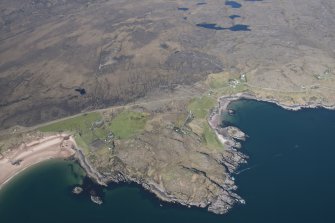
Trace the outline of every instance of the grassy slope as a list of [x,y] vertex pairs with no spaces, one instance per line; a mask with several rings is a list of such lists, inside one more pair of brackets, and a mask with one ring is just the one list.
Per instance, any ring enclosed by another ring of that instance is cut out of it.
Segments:
[[95,140],[99,139],[104,141],[110,133],[112,133],[121,139],[127,139],[144,129],[148,116],[148,114],[143,113],[139,112],[129,111],[123,111],[116,116],[109,124],[104,123],[102,127],[97,128],[92,126],[94,123],[103,119],[100,113],[90,113],[71,118],[50,124],[42,127],[37,130],[44,132],[71,132],[80,148],[82,148],[85,153],[88,153],[90,144]]
[[193,99],[188,106],[188,109],[192,111],[193,115],[198,119],[205,119],[207,116],[210,110],[210,109],[214,107],[216,102],[214,101],[216,100],[209,96],[201,96],[203,97]]
[[95,121],[98,121],[102,119],[102,117],[100,113],[94,112],[95,113],[91,113],[85,114],[57,122],[39,128],[39,131],[44,132],[70,132],[74,134],[74,137],[79,147],[82,148],[85,153],[89,153],[89,146],[97,137],[94,132],[91,127]]
[[215,148],[220,149],[224,147],[219,141],[213,129],[212,130],[207,122],[205,122],[203,127],[203,129],[204,127],[203,138],[207,145],[211,148]]
[[223,146],[218,140],[214,132],[210,127],[207,121],[208,116],[211,109],[215,106],[216,102],[217,101],[213,98],[215,97],[207,96],[201,96],[203,97],[196,98],[192,100],[188,106],[188,110],[189,110],[193,113],[194,117],[194,118],[193,122],[201,128],[202,130],[201,134],[203,138],[205,144],[209,147],[215,149],[219,149],[223,148]]
[[122,112],[115,117],[112,121],[110,126],[109,127],[112,132],[118,137],[121,139],[125,139],[129,138],[136,133],[144,129],[148,116],[148,114],[139,112],[129,111],[128,110]]

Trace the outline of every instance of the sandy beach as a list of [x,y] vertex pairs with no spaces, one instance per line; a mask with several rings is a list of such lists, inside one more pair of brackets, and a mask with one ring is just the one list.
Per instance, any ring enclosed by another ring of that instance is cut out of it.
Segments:
[[66,158],[74,155],[75,151],[74,149],[75,143],[74,139],[70,135],[64,134],[58,134],[56,135],[43,137],[37,140],[32,141],[28,143],[24,143],[16,148],[11,149],[11,152],[0,158],[0,189],[7,182],[20,172],[33,165],[38,163],[49,159],[60,158]]

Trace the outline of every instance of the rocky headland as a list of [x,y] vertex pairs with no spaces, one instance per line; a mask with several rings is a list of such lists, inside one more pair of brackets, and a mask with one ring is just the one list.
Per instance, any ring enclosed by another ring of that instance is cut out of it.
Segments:
[[[295,110],[308,107],[312,108],[321,106],[326,108],[322,104],[296,105],[292,106],[282,105],[279,101],[260,99],[250,94],[241,93],[230,96],[220,97],[216,106],[212,109],[207,119],[208,124],[215,134],[219,142],[224,145],[224,149],[211,149],[202,144],[203,139],[190,128],[192,121],[179,129],[171,128],[168,118],[164,119],[165,113],[161,114],[160,118],[155,117],[151,123],[151,128],[129,140],[115,140],[115,146],[108,156],[100,156],[88,155],[86,159],[78,150],[76,155],[82,166],[97,183],[104,185],[113,182],[135,182],[154,194],[163,201],[185,205],[206,208],[211,212],[218,214],[225,214],[237,203],[245,204],[245,200],[235,193],[237,187],[232,176],[241,164],[247,162],[248,156],[239,151],[241,144],[248,136],[238,128],[233,126],[222,127],[224,113],[229,113],[228,108],[231,102],[242,99],[246,99],[271,102],[276,104],[286,109]],[[333,107],[326,107],[332,109]]]
[[[3,0],[0,5],[4,9],[0,14],[0,50],[2,60],[0,66],[0,85],[3,95],[0,99],[0,128],[5,134],[0,133],[0,165],[6,165],[12,172],[1,172],[0,179],[8,179],[31,160],[29,165],[51,157],[70,157],[74,152],[71,147],[61,148],[62,138],[52,139],[53,149],[23,151],[11,164],[6,154],[1,153],[9,148],[16,148],[30,141],[20,136],[34,131],[52,133],[67,132],[74,137],[75,158],[86,171],[87,175],[101,185],[106,185],[110,182],[136,182],[164,201],[205,208],[217,214],[226,213],[235,203],[245,203],[235,192],[237,187],[232,176],[240,164],[246,162],[247,156],[240,151],[241,143],[248,136],[234,126],[222,127],[222,113],[226,111],[230,102],[241,99],[248,99],[271,102],[290,110],[320,107],[333,109],[335,72],[333,31],[335,5],[334,1],[296,0],[295,4],[288,0],[270,3],[266,1],[242,1],[238,14],[233,7],[215,0],[201,6],[190,2],[158,1],[145,0],[134,7],[133,1],[84,0],[80,1],[47,1]],[[35,125],[51,120],[55,120],[50,128]],[[188,12],[178,9],[181,3],[188,8]],[[191,107],[190,99],[198,98]],[[116,107],[126,112],[117,111]]]
[[[191,108],[184,105],[189,103],[189,99],[173,101],[169,104],[164,100],[159,103],[153,102],[144,106],[132,106],[131,111],[136,115],[129,118],[135,120],[145,117],[146,121],[142,130],[129,137],[119,137],[109,132],[107,138],[103,140],[94,140],[89,146],[89,150],[78,143],[76,135],[62,134],[60,149],[67,145],[72,152],[72,156],[82,167],[88,176],[99,184],[105,186],[113,182],[134,182],[156,195],[162,201],[203,208],[217,214],[226,214],[236,203],[244,204],[245,202],[236,192],[237,186],[234,181],[233,175],[241,164],[247,162],[248,157],[240,151],[242,141],[246,140],[248,136],[235,126],[223,126],[223,114],[235,115],[234,111],[229,109],[229,104],[234,101],[244,99],[263,101],[274,103],[286,109],[296,110],[307,107],[313,108],[321,106],[330,109],[335,108],[319,104],[297,105],[284,105],[278,101],[259,98],[251,94],[241,93],[221,97],[210,106],[203,117],[198,117],[197,108]],[[114,120],[121,114],[123,110],[112,110],[102,110],[103,116],[102,121],[94,122],[87,132],[97,132],[106,127],[109,119]],[[19,168],[21,164],[11,164],[14,168]],[[71,119],[60,121],[66,123],[71,123]],[[42,140],[39,147],[44,147]],[[127,128],[123,123],[121,129]]]
[[232,175],[242,163],[246,163],[247,156],[238,150],[241,146],[240,141],[246,140],[246,134],[237,128],[232,126],[221,128],[222,118],[220,113],[228,108],[221,103],[213,109],[207,121],[218,140],[224,147],[220,149],[212,149],[203,144],[203,139],[193,132],[187,124],[179,129],[171,127],[167,118],[162,117],[158,120],[151,122],[151,128],[131,139],[115,141],[115,146],[109,153],[104,156],[89,155],[85,157],[79,148],[75,156],[91,178],[101,185],[106,185],[112,182],[135,182],[154,194],[162,201],[197,207],[206,208],[211,212],[218,214],[226,214],[236,203],[245,204],[245,200],[235,193],[237,186]]

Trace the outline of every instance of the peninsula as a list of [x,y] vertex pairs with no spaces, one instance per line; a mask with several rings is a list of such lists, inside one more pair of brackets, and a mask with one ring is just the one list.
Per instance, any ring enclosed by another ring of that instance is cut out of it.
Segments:
[[335,108],[335,43],[334,39],[335,5],[334,0],[258,1],[242,0],[225,2],[217,0],[207,2],[151,0],[132,1],[102,0],[59,1],[47,0],[2,0],[0,16],[0,185],[4,184],[16,174],[35,163],[52,158],[75,158],[91,178],[100,185],[106,185],[111,182],[135,182],[154,194],[163,201],[204,208],[218,214],[224,214],[236,204],[246,202],[236,192],[237,186],[232,175],[241,163],[246,163],[248,157],[240,151],[247,134],[233,126],[223,126],[223,118],[231,101],[243,98],[272,102],[288,109],[296,110],[302,107],[318,107]]

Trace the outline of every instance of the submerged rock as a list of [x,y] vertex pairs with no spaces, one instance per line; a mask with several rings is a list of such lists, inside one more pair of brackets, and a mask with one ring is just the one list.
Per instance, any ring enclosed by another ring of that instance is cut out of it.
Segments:
[[236,127],[230,126],[228,127],[225,128],[225,129],[227,132],[228,136],[232,137],[233,138],[239,140],[243,140],[243,142],[246,138],[246,134]]
[[95,204],[101,205],[103,203],[102,199],[98,196],[91,195],[91,197],[90,197],[92,202],[97,203]]
[[228,114],[232,116],[236,114],[236,111],[232,109],[228,109]]
[[72,192],[75,194],[79,194],[83,192],[83,188],[82,188],[78,186],[77,186],[73,188]]

